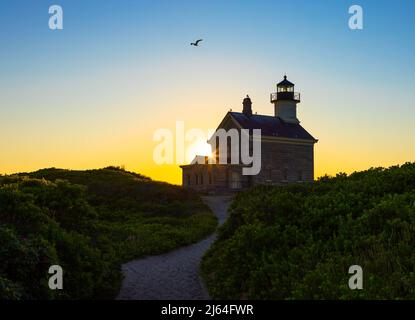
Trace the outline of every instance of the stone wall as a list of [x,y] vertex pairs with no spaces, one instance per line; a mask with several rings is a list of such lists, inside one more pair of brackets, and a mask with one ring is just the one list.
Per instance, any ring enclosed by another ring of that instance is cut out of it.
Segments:
[[259,174],[253,177],[254,184],[284,184],[296,182],[310,182],[314,180],[314,144],[310,143],[291,143],[271,141],[264,140],[261,145],[262,150],[261,163],[261,170]]
[[241,189],[249,187],[250,181],[250,177],[242,175],[242,166],[238,165],[205,164],[195,164],[191,165],[182,166],[182,185],[187,188],[188,187],[201,192],[224,192],[233,189]]
[[299,182],[312,182],[314,179],[314,142],[284,141],[276,139],[263,139],[261,142],[261,170],[259,174],[254,176],[242,176],[242,165],[212,164],[194,164],[182,166],[182,176],[183,186],[191,188],[201,192],[222,192],[240,190],[258,184],[263,184],[282,185]]

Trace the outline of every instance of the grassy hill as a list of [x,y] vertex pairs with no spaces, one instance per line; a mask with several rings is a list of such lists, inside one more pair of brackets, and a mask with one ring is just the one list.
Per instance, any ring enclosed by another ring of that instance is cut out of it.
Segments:
[[[55,169],[46,169],[35,172],[8,176],[0,176],[0,267],[0,299],[71,299],[114,298],[118,292],[121,282],[120,264],[131,259],[153,254],[159,254],[198,241],[213,232],[217,223],[216,219],[195,193],[166,183],[156,182],[146,177],[114,167],[97,170],[79,171]],[[48,287],[48,267],[54,264],[62,266],[64,273],[64,290],[51,291]]]
[[[259,186],[238,195],[231,206],[229,219],[220,230],[218,239],[205,256],[202,263],[202,271],[211,297],[225,299],[415,299],[415,163],[385,169],[379,168],[351,174],[340,174],[335,177],[325,177],[314,183],[293,185],[285,187]],[[350,290],[348,286],[348,268],[356,264],[363,268],[363,290]]]

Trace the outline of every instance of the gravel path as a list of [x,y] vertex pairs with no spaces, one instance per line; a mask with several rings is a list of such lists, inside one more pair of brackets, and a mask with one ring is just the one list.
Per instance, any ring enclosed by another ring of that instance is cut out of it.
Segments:
[[[150,256],[142,259],[134,260],[122,265],[122,269],[124,278],[121,290],[117,299],[126,300],[134,299],[139,300],[162,299],[169,300],[202,299],[209,299],[209,295],[203,285],[199,276],[199,264],[204,253],[208,249],[215,239],[216,235],[214,234],[195,244],[172,251],[168,253],[156,256]],[[222,196],[208,196],[202,199],[208,205],[218,218],[220,226],[226,219],[228,206],[231,198]]]

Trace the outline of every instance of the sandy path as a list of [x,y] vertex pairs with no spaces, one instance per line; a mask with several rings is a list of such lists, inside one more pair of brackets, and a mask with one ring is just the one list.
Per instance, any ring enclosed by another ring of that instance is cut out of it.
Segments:
[[[215,239],[216,235],[214,234],[195,244],[175,250],[171,252],[164,254],[131,261],[121,266],[125,278],[124,278],[121,290],[117,299],[129,300],[132,299],[142,300],[157,299],[176,300],[193,299],[209,299],[209,296],[200,279],[199,274],[199,264],[204,253],[208,249]],[[204,201],[211,209],[218,218],[220,226],[226,219],[228,206],[230,202],[230,198],[221,196],[208,196],[203,198]]]

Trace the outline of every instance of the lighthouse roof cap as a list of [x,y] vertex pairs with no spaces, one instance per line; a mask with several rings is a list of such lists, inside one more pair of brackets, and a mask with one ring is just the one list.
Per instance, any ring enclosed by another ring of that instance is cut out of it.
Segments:
[[284,75],[284,79],[276,85],[279,87],[287,87],[294,86],[294,84],[288,80],[287,81],[287,77],[288,76]]

